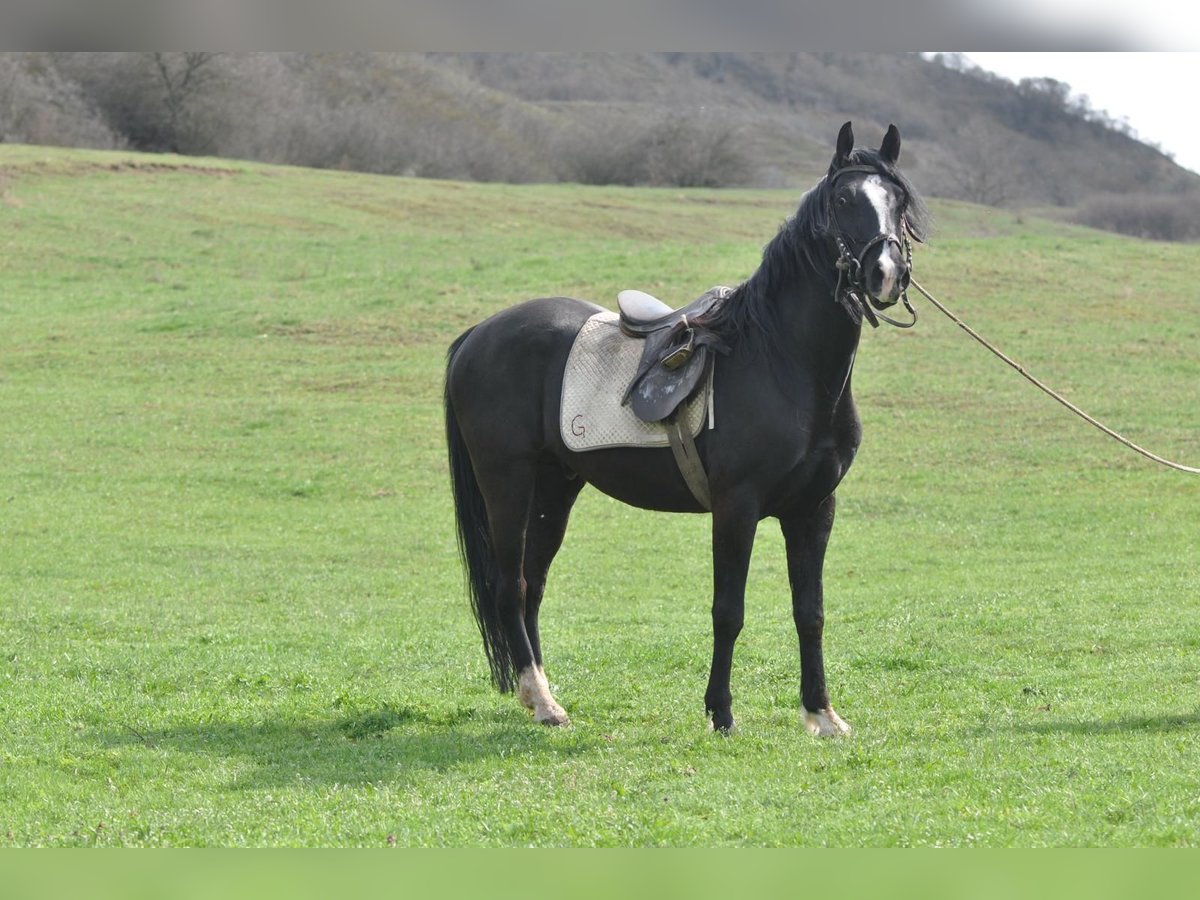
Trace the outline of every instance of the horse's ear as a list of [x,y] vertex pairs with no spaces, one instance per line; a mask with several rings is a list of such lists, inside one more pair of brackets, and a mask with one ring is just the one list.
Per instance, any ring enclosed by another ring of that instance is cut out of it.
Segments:
[[832,168],[834,170],[841,168],[849,163],[849,157],[854,147],[854,139],[851,122],[847,121],[841,128],[838,135],[835,155]]
[[894,124],[890,124],[879,151],[882,158],[890,164],[895,164],[899,158],[901,142],[900,133]]

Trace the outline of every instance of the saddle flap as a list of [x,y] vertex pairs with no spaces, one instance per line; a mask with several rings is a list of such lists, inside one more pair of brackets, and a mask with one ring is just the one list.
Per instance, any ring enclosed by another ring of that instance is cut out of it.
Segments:
[[700,346],[693,352],[685,365],[670,369],[662,365],[654,366],[632,386],[629,398],[630,407],[638,418],[646,422],[660,422],[668,418],[693,395],[708,370],[708,346]]

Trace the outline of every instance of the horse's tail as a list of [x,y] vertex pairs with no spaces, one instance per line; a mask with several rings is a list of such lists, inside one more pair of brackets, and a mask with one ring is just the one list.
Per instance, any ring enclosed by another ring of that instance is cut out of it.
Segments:
[[474,615],[482,637],[494,684],[501,692],[510,692],[514,689],[512,655],[500,621],[499,606],[495,590],[497,569],[486,507],[450,396],[449,387],[450,368],[457,352],[472,331],[468,330],[453,343],[448,352],[444,404],[450,475],[455,505],[458,545],[464,567]]

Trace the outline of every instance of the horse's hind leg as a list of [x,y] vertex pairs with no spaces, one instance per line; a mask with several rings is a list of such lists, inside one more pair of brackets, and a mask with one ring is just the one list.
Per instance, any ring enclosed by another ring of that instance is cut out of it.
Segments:
[[503,689],[510,685],[512,675],[518,676],[518,691],[522,695],[529,672],[536,670],[533,650],[524,624],[526,591],[523,569],[527,530],[534,493],[534,466],[524,460],[507,457],[476,462],[475,471],[486,504],[492,566],[489,602],[493,605],[490,616],[485,617],[485,638],[504,669],[496,683]]
[[495,569],[494,593],[499,624],[517,682],[518,699],[533,711],[535,720],[548,725],[565,725],[568,721],[565,711],[554,701],[534,649],[536,640],[527,630],[530,594],[525,566],[527,550],[532,550],[536,566],[528,574],[534,576],[533,609],[540,603],[547,568],[554,552],[546,552],[545,547],[552,545],[557,550],[565,524],[565,512],[556,538],[548,542],[543,525],[530,526],[536,507],[537,464],[511,459],[506,462],[492,461],[477,472],[486,500]]
[[546,587],[549,568],[562,543],[571,509],[584,484],[583,480],[553,462],[538,467],[533,506],[526,534],[526,544],[523,569],[526,582],[525,625],[537,666],[543,665],[538,622],[539,611]]
[[533,655],[533,667],[519,674],[519,700],[534,713],[535,720],[551,725],[566,724],[567,715],[552,696],[544,673],[538,619],[550,565],[561,546],[571,509],[584,483],[581,479],[554,463],[538,466],[534,494],[534,502],[527,527],[523,567],[525,588],[524,624]]

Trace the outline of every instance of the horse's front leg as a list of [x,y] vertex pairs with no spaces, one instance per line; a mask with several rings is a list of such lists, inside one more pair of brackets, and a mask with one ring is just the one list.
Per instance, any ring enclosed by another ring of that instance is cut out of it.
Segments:
[[714,730],[725,733],[731,732],[734,724],[731,708],[730,678],[734,645],[743,625],[745,587],[758,518],[757,509],[748,503],[717,503],[713,511],[713,552],[714,590],[712,616],[714,641],[710,676],[705,696],[706,707]]
[[832,494],[812,512],[780,520],[785,539],[795,625],[797,630],[801,660],[801,695],[806,729],[815,736],[835,736],[850,733],[850,727],[832,708],[826,686],[822,645],[824,619],[822,576],[825,553],[834,520],[836,500]]

